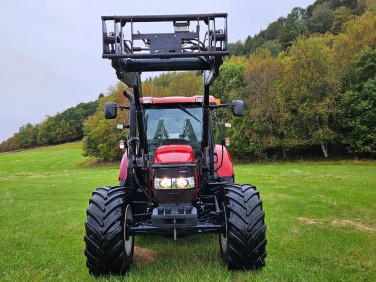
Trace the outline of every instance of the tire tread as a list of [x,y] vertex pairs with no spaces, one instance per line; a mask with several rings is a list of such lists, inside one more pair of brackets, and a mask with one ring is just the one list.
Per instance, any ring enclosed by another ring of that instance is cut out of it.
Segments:
[[86,264],[91,274],[95,276],[112,274],[117,275],[123,275],[130,267],[132,258],[126,259],[124,246],[123,231],[124,212],[126,200],[126,193],[124,187],[103,187],[97,189],[92,193],[92,197],[89,201],[89,206],[87,210],[87,219],[85,223],[85,228],[86,232],[84,239],[86,244],[85,255],[87,259]]
[[227,252],[223,251],[221,245],[221,254],[224,261],[230,269],[259,269],[265,266],[265,259],[267,255],[266,250],[267,241],[266,236],[265,214],[262,209],[262,201],[260,200],[259,193],[254,186],[249,185],[229,184],[224,187],[225,199],[228,220],[227,247]]

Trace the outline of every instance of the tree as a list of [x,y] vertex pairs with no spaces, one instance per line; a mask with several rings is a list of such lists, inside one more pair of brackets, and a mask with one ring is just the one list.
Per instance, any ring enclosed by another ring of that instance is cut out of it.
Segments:
[[376,66],[376,49],[366,48],[357,55],[353,68],[348,73],[346,81],[349,89],[344,94],[342,99],[344,135],[344,142],[352,152],[361,153],[367,153],[376,154]]
[[52,117],[47,117],[47,119],[43,122],[40,125],[40,129],[38,133],[37,140],[38,145],[49,145],[54,144],[55,140],[54,134],[56,126],[55,119],[55,117],[51,116]]
[[313,11],[311,18],[310,17],[308,26],[311,33],[319,33],[323,34],[330,30],[333,25],[334,15],[333,17],[333,12],[329,6],[328,4],[324,3],[325,4],[318,5]]
[[105,103],[112,101],[120,105],[125,105],[129,104],[122,94],[124,90],[128,90],[123,83],[119,82],[116,86],[110,89],[108,95],[100,99],[98,109],[94,114],[86,119],[84,123],[83,154],[85,156],[92,156],[96,158],[100,161],[112,161],[121,158],[122,152],[118,146],[118,141],[121,139],[126,139],[126,131],[116,131],[116,123],[126,123],[128,120],[128,111],[118,111],[118,118],[111,120],[106,120],[103,115],[103,108]]
[[[254,40],[253,39],[251,36],[248,36],[245,41],[244,44],[244,53],[243,55],[249,56],[251,53],[253,49]],[[231,56],[231,53],[230,54]]]
[[344,32],[340,34],[335,38],[334,43],[334,49],[336,58],[335,63],[338,69],[339,69],[344,73],[347,68],[351,67],[354,60],[356,54],[357,54],[366,47],[376,48],[376,32],[374,32],[376,29],[376,13],[372,13],[367,11],[361,16],[347,22],[343,25]]
[[19,133],[15,133],[14,135],[5,141],[0,144],[0,152],[5,152],[17,150],[22,148],[21,147],[19,139]]
[[[267,29],[264,31],[265,39],[269,41],[272,41],[277,39],[281,30],[283,26],[280,21],[275,21],[268,25]],[[283,21],[283,18],[280,20]]]
[[56,115],[47,117],[46,120],[39,124],[39,130],[37,138],[37,145],[50,145],[60,143],[69,142],[82,139],[84,135],[83,128],[83,123],[86,118],[91,115],[95,112],[98,106],[98,101],[93,101],[95,102],[81,103],[74,107],[69,108],[61,113],[57,113]]
[[55,142],[58,143],[67,142],[72,141],[77,139],[78,134],[75,128],[71,123],[66,120],[62,120],[57,126],[55,133]]
[[286,149],[298,149],[313,145],[320,145],[322,149],[324,156],[328,156],[327,144],[338,141],[338,134],[336,126],[338,118],[337,99],[340,83],[336,70],[333,64],[333,51],[330,45],[333,39],[329,36],[317,36],[306,39],[300,38],[284,56],[281,55],[282,70],[281,79],[279,85],[280,92],[279,101],[279,105],[281,113],[280,128],[284,135],[283,144]]
[[280,77],[280,68],[278,59],[274,58],[270,52],[266,50],[259,49],[255,53],[247,62],[244,78],[245,84],[243,98],[248,106],[249,110],[248,115],[248,129],[243,131],[243,135],[250,145],[246,146],[251,150],[251,153],[263,158],[267,157],[272,152],[274,158],[281,147],[278,124],[279,120],[278,106],[276,102],[278,95],[277,82]]
[[230,56],[241,56],[245,54],[244,50],[244,46],[242,42],[239,40],[234,43],[230,43],[228,48],[229,50]]
[[275,40],[265,42],[262,46],[262,48],[267,49],[269,50],[272,56],[276,57],[282,50],[282,45],[277,39]]
[[[167,74],[161,74],[162,83],[160,82],[160,78],[158,77],[153,80],[157,86],[164,86],[158,94],[164,96],[186,96],[201,95],[202,91],[202,86],[203,84],[201,75],[198,76],[195,72],[189,71],[184,72],[174,72]],[[143,87],[147,88],[148,82]],[[150,95],[153,96],[158,96],[156,95]]]
[[[298,36],[302,36],[306,34],[307,30],[307,23],[305,17],[306,11],[303,9],[298,7],[293,9],[286,19],[283,19],[283,29],[279,33],[278,39],[281,43],[284,50],[291,46]],[[280,18],[279,21],[282,21]]]
[[342,30],[343,25],[354,18],[354,16],[352,12],[348,7],[342,6],[341,6],[333,12],[333,24],[331,28],[332,33],[334,34],[338,34],[343,31]]
[[354,10],[357,9],[359,0],[342,0],[342,5],[343,5]]
[[264,36],[264,32],[262,30],[261,32],[253,37],[253,39],[251,49],[246,51],[245,55],[249,56],[250,55],[257,49],[261,47],[267,41]]
[[225,101],[229,101],[231,92],[236,91],[244,86],[244,77],[245,65],[247,60],[244,56],[242,57],[231,57],[224,62],[220,69],[220,76],[216,79],[211,88],[211,92],[215,94],[216,97]]
[[37,146],[37,139],[39,128],[38,126],[33,126],[32,124],[28,123],[27,124],[21,127],[19,133],[19,140],[21,148],[29,148]]

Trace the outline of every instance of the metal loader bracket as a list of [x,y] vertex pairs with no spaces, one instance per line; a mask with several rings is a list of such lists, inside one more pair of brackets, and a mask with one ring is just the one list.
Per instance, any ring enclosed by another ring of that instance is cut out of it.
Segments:
[[[227,13],[218,13],[214,14],[161,15],[129,16],[102,16],[103,58],[110,59],[119,79],[129,86],[140,85],[139,72],[162,71],[173,71],[196,70],[206,71],[204,75],[204,83],[209,86],[218,74],[219,68],[223,61],[223,57],[228,54],[227,19]],[[170,28],[173,32],[156,33],[152,32],[145,33],[135,32],[136,26],[142,29],[155,28],[160,31],[160,24],[165,28]],[[111,26],[112,30],[108,31]]]

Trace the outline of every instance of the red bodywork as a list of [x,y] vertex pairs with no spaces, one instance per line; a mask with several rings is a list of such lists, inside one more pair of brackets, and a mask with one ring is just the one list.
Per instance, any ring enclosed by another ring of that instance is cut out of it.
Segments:
[[[165,145],[157,148],[155,154],[155,159],[154,163],[157,164],[180,163],[195,163],[192,146],[186,145]],[[119,180],[125,180],[127,176],[128,156],[128,152],[125,152],[121,161],[119,175]]]
[[[168,163],[193,163],[195,162],[193,153],[192,148],[188,145],[165,145],[157,148],[155,156],[155,164]],[[226,147],[223,147],[223,160],[222,157],[222,145],[215,145],[215,152],[217,155],[217,161],[215,164],[215,169],[219,168],[217,172],[218,177],[233,177],[234,174],[233,169],[232,160],[230,155]],[[127,176],[128,152],[125,152],[122,159],[120,167],[119,176],[119,180],[125,180]]]
[[119,180],[125,180],[127,176],[128,157],[128,151],[126,151],[123,156],[121,161],[119,175]]
[[[155,155],[155,159],[154,164],[180,164],[195,163],[195,160],[192,147],[189,145],[185,145],[179,144],[177,145],[167,145],[161,146],[156,149]],[[198,173],[196,168],[195,173],[196,183],[198,183]],[[196,190],[199,188],[196,186]]]
[[188,145],[165,145],[157,148],[155,154],[155,164],[181,163],[194,163],[195,161],[192,147]]
[[[219,178],[220,177],[233,177],[234,175],[232,161],[231,157],[226,147],[221,145],[216,144],[218,145],[215,145],[215,153],[217,154],[218,160],[215,164],[215,168],[216,170],[219,166],[220,167],[217,172]],[[222,159],[222,147],[223,149],[223,162]]]

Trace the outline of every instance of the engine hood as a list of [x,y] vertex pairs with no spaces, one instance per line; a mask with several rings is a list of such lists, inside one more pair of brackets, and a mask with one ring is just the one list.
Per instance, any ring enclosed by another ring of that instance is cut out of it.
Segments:
[[195,163],[195,161],[192,147],[188,145],[183,145],[180,144],[176,145],[164,145],[157,148],[155,154],[155,159],[154,163],[157,164],[161,164],[184,163]]

